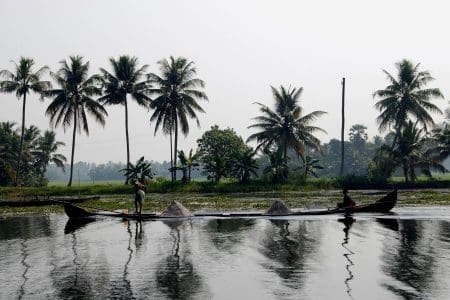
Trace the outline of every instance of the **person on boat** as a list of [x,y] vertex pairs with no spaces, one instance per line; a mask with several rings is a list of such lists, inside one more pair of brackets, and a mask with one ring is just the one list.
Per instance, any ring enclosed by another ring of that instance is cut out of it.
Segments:
[[144,185],[138,180],[137,179],[134,183],[135,199],[135,213],[137,214],[141,214],[142,209],[142,205],[144,201],[145,195],[144,188],[145,190],[145,185]]
[[343,190],[344,199],[343,197],[343,202],[337,204],[338,208],[348,208],[356,206],[356,204],[354,200],[348,195],[348,190],[349,189],[345,188]]

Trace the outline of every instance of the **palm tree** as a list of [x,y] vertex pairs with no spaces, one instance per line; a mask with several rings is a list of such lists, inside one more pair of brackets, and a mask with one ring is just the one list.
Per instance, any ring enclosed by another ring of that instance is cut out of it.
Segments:
[[25,128],[25,116],[27,95],[33,92],[40,94],[51,87],[50,81],[41,81],[41,78],[48,69],[47,65],[34,72],[33,67],[35,63],[33,59],[29,58],[21,57],[18,63],[13,62],[15,66],[15,71],[13,72],[6,70],[0,71],[0,78],[4,78],[6,80],[0,82],[0,91],[7,93],[15,93],[17,98],[22,100],[22,119],[21,136],[17,161],[15,184],[17,186],[19,182],[20,174],[20,166],[22,157],[23,145],[23,139]]
[[55,132],[46,130],[43,135],[38,138],[36,146],[32,153],[35,158],[35,167],[37,170],[40,178],[39,180],[41,184],[44,182],[44,176],[47,170],[47,166],[51,163],[55,164],[58,167],[65,171],[64,163],[68,160],[66,158],[64,155],[57,153],[58,149],[62,146],[65,146],[65,142],[57,141]]
[[275,101],[275,111],[260,103],[257,103],[260,107],[261,116],[254,118],[257,122],[247,128],[256,128],[261,130],[249,136],[248,141],[256,140],[258,144],[257,149],[262,147],[269,148],[275,145],[282,149],[284,162],[287,166],[287,148],[293,148],[303,159],[306,145],[320,151],[320,140],[312,134],[318,131],[325,132],[322,128],[309,125],[319,117],[326,113],[322,111],[315,111],[303,116],[303,108],[297,104],[304,88],[295,89],[287,88],[281,86],[279,90],[271,86],[273,96]]
[[446,169],[440,163],[440,157],[429,155],[426,149],[426,144],[427,140],[424,135],[424,129],[418,129],[414,123],[409,121],[403,128],[398,137],[398,140],[393,148],[386,145],[382,146],[379,151],[378,156],[384,156],[388,155],[394,167],[401,166],[402,168],[406,183],[415,181],[417,177],[416,174],[416,169],[420,169],[422,173],[428,176],[431,176],[431,168],[445,173]]
[[[127,96],[130,95],[133,100],[141,106],[148,108],[151,99],[146,95],[150,87],[149,81],[145,78],[148,65],[138,66],[138,58],[126,55],[121,55],[117,60],[113,58],[109,59],[112,69],[112,74],[104,69],[100,69],[103,74],[103,79],[105,90],[103,96],[98,99],[101,103],[109,105],[117,105],[117,104],[125,106],[125,136],[127,147],[127,167],[130,163],[130,141],[128,131],[128,102]],[[125,184],[128,184],[129,179],[128,176],[125,180]]]
[[442,94],[438,88],[425,88],[426,85],[434,79],[428,71],[419,71],[420,64],[415,65],[409,60],[404,59],[396,64],[398,72],[397,77],[395,77],[385,70],[383,70],[390,84],[385,89],[376,91],[373,96],[381,98],[374,106],[381,112],[377,119],[379,126],[379,130],[383,131],[392,125],[395,132],[395,136],[392,147],[397,140],[403,127],[407,124],[409,120],[420,123],[426,132],[430,126],[434,126],[434,122],[429,112],[434,113],[442,113],[438,107],[430,102],[434,98],[443,98]]
[[178,168],[181,169],[183,173],[183,177],[182,181],[186,183],[191,181],[191,172],[192,168],[196,168],[199,167],[199,163],[195,161],[199,158],[199,153],[193,153],[193,149],[191,149],[186,157],[186,155],[183,150],[178,151],[178,157],[180,161],[181,167]]
[[88,77],[89,66],[89,62],[84,63],[82,56],[71,56],[68,61],[61,60],[61,67],[57,73],[51,73],[59,88],[46,91],[43,95],[53,99],[46,111],[46,115],[50,116],[50,120],[55,126],[62,125],[64,129],[73,124],[72,146],[70,174],[68,186],[71,186],[72,182],[76,132],[84,131],[89,136],[89,128],[87,118],[87,114],[93,116],[97,122],[104,126],[107,113],[104,107],[92,97],[101,95],[100,79],[98,75]]
[[[146,95],[150,87],[149,81],[145,78],[148,65],[138,66],[138,58],[126,55],[122,55],[117,60],[113,58],[109,58],[112,69],[111,73],[102,68],[100,69],[103,74],[103,79],[105,90],[103,96],[98,99],[101,103],[108,105],[124,105],[125,109],[125,127],[126,139],[127,161],[127,167],[130,163],[129,131],[128,126],[128,101],[127,97],[129,94],[134,101],[139,105],[148,108],[151,99]],[[127,176],[125,184],[128,184],[129,179]]]
[[156,121],[155,130],[155,135],[161,125],[164,134],[170,133],[171,147],[172,149],[172,133],[174,134],[172,170],[172,181],[176,180],[176,171],[174,167],[177,165],[178,141],[178,135],[179,127],[181,127],[181,132],[186,136],[189,132],[189,127],[188,118],[195,119],[199,127],[200,125],[196,112],[205,112],[196,100],[209,100],[204,92],[197,88],[204,88],[204,83],[201,79],[196,78],[197,70],[193,62],[181,57],[175,58],[171,56],[168,61],[166,58],[158,62],[160,69],[161,75],[154,74],[150,74],[149,79],[157,86],[151,90],[151,93],[156,95],[156,97],[150,106],[154,111],[151,117],[150,121]]

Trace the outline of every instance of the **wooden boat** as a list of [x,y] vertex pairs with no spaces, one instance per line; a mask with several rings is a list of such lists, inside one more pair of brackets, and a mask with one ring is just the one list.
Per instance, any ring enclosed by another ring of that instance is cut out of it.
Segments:
[[38,206],[55,205],[59,205],[61,201],[74,204],[82,203],[88,200],[96,200],[100,199],[100,196],[75,197],[51,197],[41,198],[33,196],[31,200],[14,200],[0,201],[0,207],[6,206],[15,207]]
[[129,214],[118,212],[90,212],[85,210],[70,203],[60,201],[60,203],[64,205],[65,212],[70,219],[78,219],[102,217],[113,217],[125,219],[147,220],[170,219],[183,219],[203,217],[231,218],[260,217],[294,216],[322,215],[337,214],[369,213],[371,212],[378,213],[385,213],[390,211],[397,203],[397,190],[394,190],[379,200],[374,203],[346,208],[327,209],[304,211],[295,211],[288,214],[284,214],[280,215],[255,212],[223,213],[201,213],[186,217],[175,216],[173,217],[165,216],[155,213]]

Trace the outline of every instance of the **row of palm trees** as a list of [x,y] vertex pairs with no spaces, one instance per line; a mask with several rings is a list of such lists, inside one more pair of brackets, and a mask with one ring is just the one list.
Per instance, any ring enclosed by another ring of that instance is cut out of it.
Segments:
[[189,131],[189,124],[188,119],[194,119],[199,124],[197,112],[204,112],[197,100],[208,100],[207,95],[200,88],[204,88],[204,82],[196,77],[197,71],[193,62],[182,57],[165,59],[158,62],[161,74],[147,73],[148,65],[139,66],[137,58],[124,55],[116,59],[110,58],[111,71],[101,68],[101,74],[89,75],[89,62],[85,62],[82,56],[72,56],[60,62],[61,66],[57,72],[49,72],[56,86],[49,81],[42,80],[43,75],[50,70],[47,65],[34,72],[35,61],[30,58],[21,57],[18,63],[14,63],[15,71],[1,70],[0,75],[4,80],[0,82],[0,92],[15,93],[17,98],[22,100],[22,131],[18,157],[15,185],[19,183],[19,174],[25,126],[26,106],[27,96],[32,92],[39,94],[41,99],[48,98],[52,100],[46,110],[46,114],[54,126],[73,127],[70,176],[68,186],[72,183],[76,133],[81,132],[89,133],[88,115],[92,116],[99,124],[104,125],[107,114],[105,105],[123,105],[125,109],[125,121],[127,160],[127,165],[130,165],[130,156],[128,118],[128,102],[130,98],[143,107],[154,109],[150,120],[155,122],[155,135],[160,127],[163,133],[170,135],[172,180],[176,180],[176,169],[178,146],[178,137],[179,129],[186,136]]
[[[150,120],[155,123],[155,135],[159,129],[170,137],[172,180],[176,180],[178,149],[178,135],[180,131],[186,136],[189,131],[189,119],[194,119],[199,126],[197,112],[204,112],[197,100],[209,100],[203,90],[204,82],[198,78],[194,63],[184,58],[170,58],[159,61],[160,75],[153,73],[147,73],[148,65],[139,66],[136,57],[121,56],[117,59],[110,58],[111,72],[100,68],[101,74],[88,77],[89,63],[79,56],[72,56],[66,61],[61,61],[61,67],[56,73],[50,72],[58,88],[53,88],[51,82],[39,80],[48,67],[43,67],[33,74],[32,69],[34,63],[32,59],[22,58],[16,66],[15,72],[1,71],[0,75],[7,78],[0,83],[1,92],[15,92],[18,98],[23,98],[23,112],[22,125],[24,129],[26,96],[31,92],[39,93],[43,98],[53,99],[45,112],[54,124],[65,127],[73,125],[73,136],[70,179],[69,186],[71,185],[76,132],[83,130],[89,134],[87,114],[92,115],[100,124],[104,125],[107,114],[104,105],[123,105],[125,109],[125,124],[127,151],[127,166],[130,165],[128,126],[128,100],[131,99],[143,107],[153,109]],[[395,76],[384,70],[390,85],[374,93],[374,97],[379,99],[374,106],[381,112],[377,119],[380,132],[390,128],[394,130],[395,136],[390,146],[392,154],[395,147],[400,147],[400,140],[410,132],[428,133],[436,125],[430,113],[443,113],[431,100],[444,97],[438,88],[425,88],[433,79],[428,71],[420,71],[420,65],[407,60],[403,60],[395,64],[398,72]],[[303,88],[271,88],[275,102],[274,109],[259,103],[261,115],[253,119],[257,122],[248,127],[259,131],[249,136],[248,141],[256,141],[258,145],[256,150],[262,149],[280,152],[287,167],[288,149],[293,149],[306,164],[307,158],[304,148],[310,148],[320,152],[320,140],[313,134],[326,131],[311,124],[326,113],[319,110],[305,115],[299,103]],[[17,166],[20,168],[20,150]]]

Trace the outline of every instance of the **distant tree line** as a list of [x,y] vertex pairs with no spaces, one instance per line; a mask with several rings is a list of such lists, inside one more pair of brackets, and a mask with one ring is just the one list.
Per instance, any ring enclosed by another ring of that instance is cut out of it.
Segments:
[[[139,66],[137,58],[125,55],[110,59],[110,70],[101,68],[99,74],[89,75],[89,63],[80,56],[72,56],[60,62],[60,68],[54,73],[45,66],[34,72],[34,60],[21,57],[13,71],[0,70],[0,92],[13,93],[23,102],[21,131],[9,123],[1,123],[4,128],[0,148],[2,154],[0,164],[1,184],[30,185],[45,185],[44,174],[54,181],[63,174],[48,165],[52,162],[61,168],[69,168],[68,187],[72,184],[74,177],[93,180],[125,179],[125,183],[138,178],[142,180],[156,176],[169,177],[175,182],[180,174],[182,182],[186,183],[200,175],[216,183],[226,177],[246,183],[255,178],[280,183],[291,180],[304,181],[311,176],[338,176],[341,151],[339,141],[334,139],[323,145],[315,134],[326,131],[313,124],[327,113],[323,111],[305,112],[301,104],[302,87],[271,87],[273,106],[268,106],[258,102],[259,114],[248,127],[256,131],[245,140],[230,128],[220,129],[217,125],[206,131],[197,142],[197,149],[182,150],[178,148],[179,134],[187,135],[190,129],[189,120],[193,119],[199,127],[198,113],[205,113],[198,101],[209,99],[203,90],[205,84],[197,75],[195,64],[183,57],[165,59],[158,61],[159,73],[147,72],[148,65]],[[404,59],[396,64],[397,75],[384,70],[389,86],[374,92],[375,106],[380,113],[377,119],[381,135],[369,140],[365,125],[355,124],[350,128],[349,138],[344,147],[345,174],[364,176],[371,180],[385,180],[399,170],[407,182],[414,182],[420,173],[430,176],[432,171],[447,172],[443,162],[448,158],[450,144],[448,118],[441,124],[436,124],[431,114],[444,114],[431,100],[444,97],[438,88],[426,88],[433,79],[428,71],[420,71],[420,66]],[[74,162],[77,132],[89,134],[88,115],[104,126],[108,116],[106,108],[109,104],[124,106],[126,157],[126,165],[110,163],[97,165]],[[170,162],[159,163],[146,160],[143,155],[136,163],[130,161],[128,106],[130,100],[151,111],[150,121],[155,124],[155,134],[159,131],[170,137]],[[56,141],[54,133],[50,131],[39,137],[38,128],[25,126],[26,100],[32,91],[44,99],[51,99],[45,112],[54,126],[72,127],[71,162],[65,167],[65,158],[56,151],[63,144]],[[51,145],[44,151],[43,140],[46,135]],[[54,82],[41,80],[48,71]],[[256,142],[256,148],[249,146],[248,142]]]

